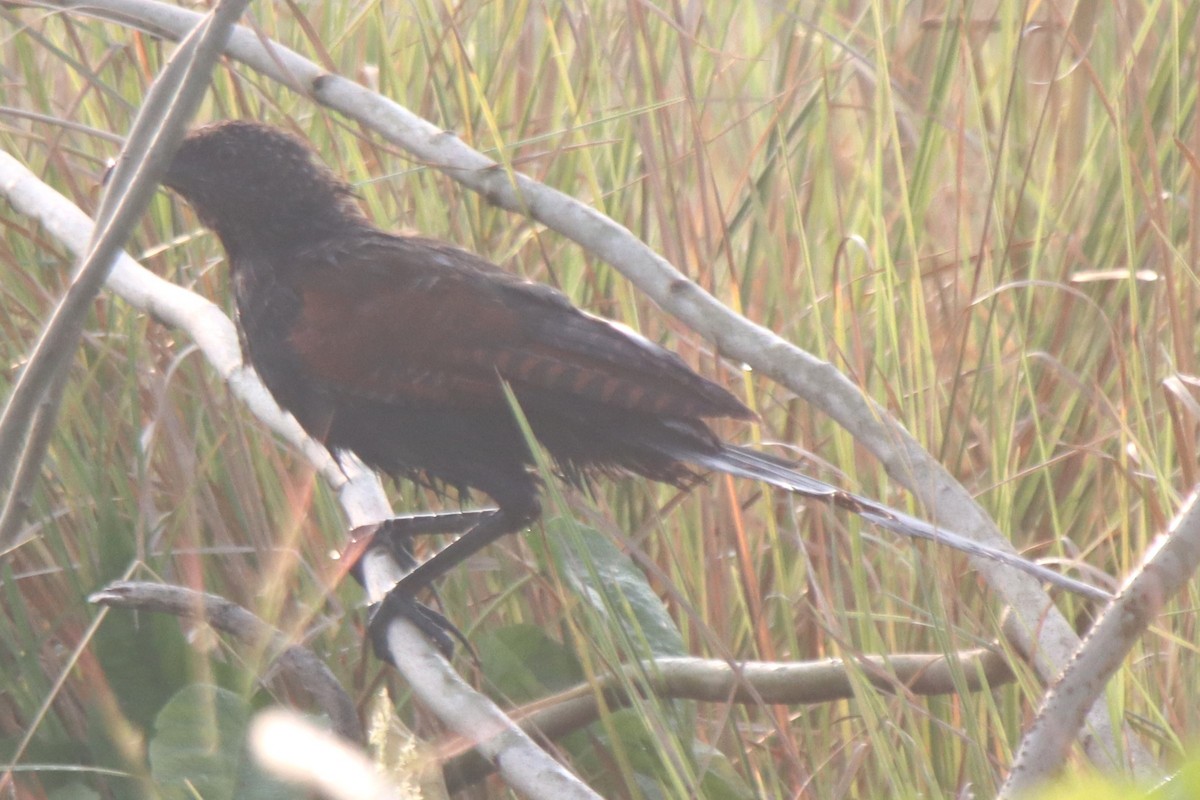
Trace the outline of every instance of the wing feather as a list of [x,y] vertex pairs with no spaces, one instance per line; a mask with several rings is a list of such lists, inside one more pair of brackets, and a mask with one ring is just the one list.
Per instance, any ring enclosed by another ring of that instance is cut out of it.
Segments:
[[691,417],[717,416],[750,417],[751,412],[726,390],[692,372],[680,358],[627,328],[577,310],[558,290],[522,279],[468,253],[432,239],[379,235],[368,248],[359,246],[328,254],[324,262],[333,266],[303,276],[299,282],[300,309],[288,339],[313,377],[335,391],[402,405],[434,403],[448,407],[479,407],[505,402],[498,377],[512,385],[518,396],[536,390],[630,411]]

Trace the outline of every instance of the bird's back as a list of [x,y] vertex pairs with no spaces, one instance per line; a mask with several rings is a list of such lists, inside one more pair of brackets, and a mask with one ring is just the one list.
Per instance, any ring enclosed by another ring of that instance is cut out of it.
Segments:
[[[559,291],[521,278],[461,249],[434,240],[361,230],[344,240],[331,240],[289,258],[287,278],[245,282],[278,294],[273,302],[247,297],[244,304],[257,309],[274,306],[291,318],[282,348],[276,331],[265,331],[269,346],[256,346],[253,324],[245,324],[254,363],[277,360],[286,374],[297,366],[315,397],[293,399],[318,422],[300,420],[332,445],[354,450],[369,462],[394,473],[421,470],[450,483],[478,485],[478,463],[485,471],[522,470],[531,460],[503,387],[507,383],[538,438],[569,476],[578,479],[591,470],[626,470],[677,483],[690,474],[656,445],[685,437],[705,444],[714,441],[701,420],[706,417],[750,417],[750,412],[726,390],[693,372],[677,356],[628,329],[578,310]],[[276,395],[295,396],[294,386],[271,386]],[[310,412],[324,402],[328,419]]]

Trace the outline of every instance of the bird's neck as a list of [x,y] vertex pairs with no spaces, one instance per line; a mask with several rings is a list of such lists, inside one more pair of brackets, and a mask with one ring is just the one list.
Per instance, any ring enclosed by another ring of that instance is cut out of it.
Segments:
[[373,230],[371,223],[354,207],[327,209],[328,213],[293,214],[257,219],[243,219],[233,218],[214,221],[212,225],[231,259],[266,256],[275,260],[290,258],[297,254],[318,248],[323,244],[363,230]]

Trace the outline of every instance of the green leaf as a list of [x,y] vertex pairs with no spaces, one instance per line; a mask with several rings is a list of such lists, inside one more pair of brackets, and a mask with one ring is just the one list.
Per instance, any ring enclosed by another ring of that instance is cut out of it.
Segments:
[[543,629],[531,624],[517,624],[490,631],[477,639],[477,646],[483,671],[496,695],[514,703],[523,703],[564,689],[583,681],[583,671],[573,654],[560,643],[548,636]]
[[81,782],[74,781],[52,791],[47,794],[47,800],[101,800],[101,795]]
[[232,692],[207,684],[195,684],[183,688],[164,706],[156,718],[155,733],[149,749],[152,775],[161,785],[166,797],[181,798],[202,797],[206,800],[233,799],[241,768],[244,735],[249,715],[247,704]]
[[693,742],[692,754],[698,765],[703,765],[704,770],[701,780],[701,795],[708,800],[753,800],[757,795],[753,788],[744,781],[724,754],[709,745],[697,740]]
[[183,688],[164,706],[155,723],[156,732],[149,749],[152,776],[159,783],[164,797],[170,800],[233,800],[279,800],[295,797],[295,790],[263,773],[250,759],[245,749],[245,738],[250,709],[245,700],[230,691],[208,684],[195,684]]
[[636,651],[643,656],[671,656],[686,655],[682,636],[660,599],[648,583],[643,572],[605,535],[570,518],[559,517],[546,521],[550,551],[560,572],[577,594],[599,614],[623,630]]
[[174,693],[186,686],[187,662],[190,652],[178,621],[166,615],[118,612],[109,614],[97,631],[93,644],[93,649],[123,712],[138,726],[148,728]]

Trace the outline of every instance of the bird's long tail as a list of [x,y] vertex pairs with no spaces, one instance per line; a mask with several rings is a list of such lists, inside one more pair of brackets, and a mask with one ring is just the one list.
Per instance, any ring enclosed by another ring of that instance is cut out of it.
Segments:
[[829,503],[858,515],[878,526],[907,537],[924,539],[1016,568],[1038,579],[1083,596],[1102,601],[1110,600],[1112,595],[1102,589],[1060,574],[1024,558],[1014,552],[996,549],[956,533],[938,527],[900,511],[800,473],[788,462],[747,448],[731,445],[721,445],[717,450],[705,453],[678,453],[683,460],[713,470],[764,482],[799,495]]

